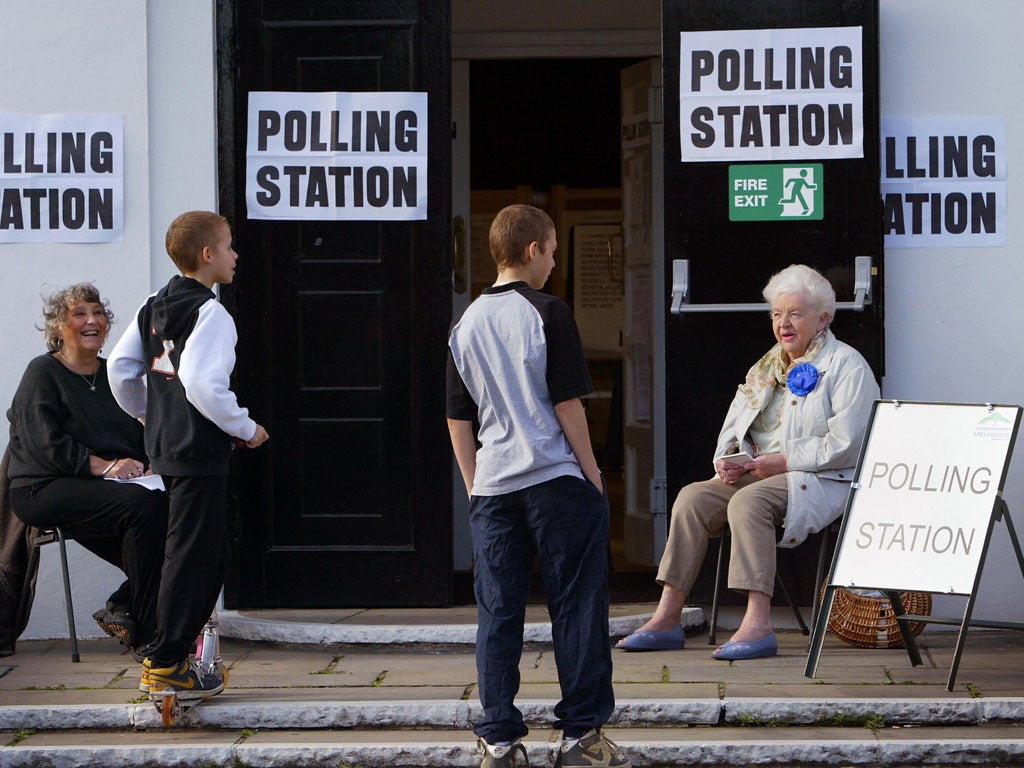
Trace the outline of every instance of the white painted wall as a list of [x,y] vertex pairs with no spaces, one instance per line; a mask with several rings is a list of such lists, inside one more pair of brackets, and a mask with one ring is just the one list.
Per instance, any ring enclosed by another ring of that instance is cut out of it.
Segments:
[[[117,315],[108,344],[108,352],[144,298],[175,272],[162,244],[167,225],[177,213],[194,208],[217,209],[214,29],[214,0],[94,0],[88,3],[69,3],[64,0],[19,0],[4,4],[4,22],[0,26],[0,59],[5,77],[0,78],[0,110],[17,113],[78,112],[121,113],[124,117],[125,241],[117,244],[0,244],[0,324],[6,329],[0,378],[0,399],[6,411],[27,361],[46,350],[37,330],[41,312],[40,294],[77,281],[94,281]],[[90,616],[124,577],[72,542],[70,552],[79,637],[100,635]],[[24,638],[67,637],[57,546],[44,546],[36,602]],[[7,428],[0,429],[0,449],[8,443]]]
[[[1022,403],[1024,392],[1024,346],[1020,342],[1024,321],[1020,306],[1024,292],[1024,227],[1021,223],[1020,202],[1024,196],[1024,71],[1017,54],[1020,32],[1024,27],[1024,4],[1016,0],[881,0],[881,114],[885,117],[915,116],[928,117],[960,116],[1005,118],[1009,240],[1005,248],[889,249],[885,257],[886,375],[882,386],[884,397],[932,401]],[[1024,582],[1002,525],[993,534],[993,545],[978,596],[975,618],[1018,620],[1024,605]],[[1018,442],[1004,494],[1019,533],[1024,534],[1024,450]],[[932,613],[961,616],[966,601],[961,598],[937,598]]]

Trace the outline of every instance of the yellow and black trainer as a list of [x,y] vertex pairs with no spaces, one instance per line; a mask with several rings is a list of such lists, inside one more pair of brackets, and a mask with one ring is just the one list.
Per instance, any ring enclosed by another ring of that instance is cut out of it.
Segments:
[[195,665],[191,664],[187,660],[169,667],[161,667],[151,666],[149,672],[149,693],[155,693],[170,689],[174,690],[179,700],[185,701],[210,697],[222,691],[224,687],[223,680],[211,675],[206,675],[199,671]]
[[142,671],[139,686],[139,690],[142,692],[148,693],[151,687],[150,680],[152,665],[151,658],[144,658],[142,665]]

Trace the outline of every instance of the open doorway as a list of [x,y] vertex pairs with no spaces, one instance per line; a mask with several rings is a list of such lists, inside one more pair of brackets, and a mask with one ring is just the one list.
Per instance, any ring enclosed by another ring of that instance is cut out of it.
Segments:
[[[549,212],[557,227],[556,268],[545,290],[565,300],[575,311],[596,392],[585,399],[592,445],[608,484],[611,513],[609,558],[613,601],[652,600],[652,564],[630,559],[626,544],[626,466],[623,442],[623,408],[630,379],[625,373],[624,336],[626,310],[622,240],[624,218],[620,105],[622,71],[643,60],[636,58],[470,60],[465,78],[468,110],[459,124],[459,84],[455,88],[457,142],[468,139],[469,267],[465,304],[494,280],[495,270],[487,250],[487,231],[495,213],[510,203],[531,203]],[[460,566],[460,544],[456,541],[456,600],[469,596],[470,573]],[[456,509],[456,528],[464,529]],[[539,600],[542,593],[539,587],[532,594]],[[584,291],[591,301],[585,308]]]

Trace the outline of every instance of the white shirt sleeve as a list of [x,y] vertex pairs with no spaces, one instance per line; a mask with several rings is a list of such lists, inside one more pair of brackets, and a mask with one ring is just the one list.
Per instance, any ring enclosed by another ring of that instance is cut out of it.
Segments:
[[108,379],[113,396],[121,408],[130,415],[144,422],[147,408],[146,363],[146,356],[138,324],[138,312],[142,310],[141,306],[117,343],[107,361]]
[[177,374],[185,391],[186,399],[204,416],[229,435],[248,441],[255,435],[257,424],[248,415],[248,410],[239,406],[236,395],[230,390],[230,376],[235,364],[234,348],[237,341],[237,333],[233,321],[225,308],[212,298],[200,308],[197,320],[180,355]]

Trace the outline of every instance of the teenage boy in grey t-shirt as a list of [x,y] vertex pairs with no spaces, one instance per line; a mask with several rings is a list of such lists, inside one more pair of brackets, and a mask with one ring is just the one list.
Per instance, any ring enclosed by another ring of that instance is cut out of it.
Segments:
[[576,325],[564,301],[540,292],[555,265],[556,231],[548,214],[529,205],[512,205],[499,212],[489,231],[490,250],[498,268],[497,281],[472,303],[450,334],[449,345],[447,415],[454,451],[470,497],[470,522],[474,554],[474,586],[479,613],[476,653],[483,717],[474,729],[484,753],[482,768],[512,768],[525,762],[526,752],[520,741],[529,731],[513,701],[518,691],[525,611],[534,557],[538,558],[545,584],[562,696],[554,711],[564,737],[555,766],[630,766],[628,759],[599,731],[614,709],[608,624],[607,554],[609,509],[602,478],[592,451],[581,396],[593,391]]

